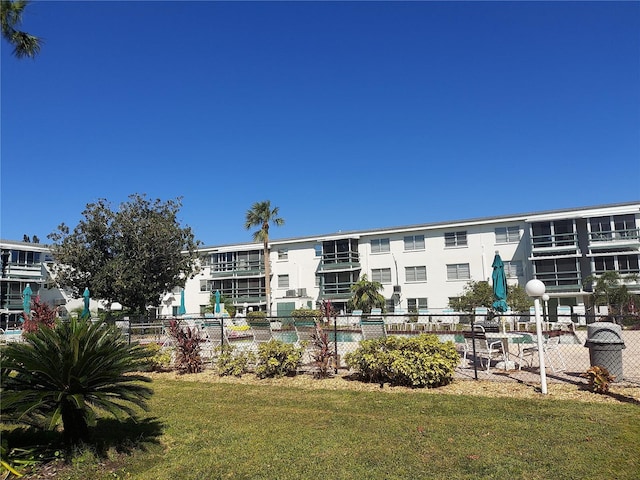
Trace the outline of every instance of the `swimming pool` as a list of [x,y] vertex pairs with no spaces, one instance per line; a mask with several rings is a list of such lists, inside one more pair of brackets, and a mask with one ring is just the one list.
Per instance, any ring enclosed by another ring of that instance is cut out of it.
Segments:
[[[338,330],[337,335],[338,343],[359,342],[362,340],[362,336],[360,332],[350,331],[344,331]],[[295,343],[297,340],[296,332],[292,330],[288,330],[284,331],[277,331],[273,333],[273,337],[286,343]],[[451,341],[455,343],[464,343],[464,338],[462,333],[458,334],[450,333],[452,334],[437,334],[437,335],[441,342]],[[327,332],[330,342],[334,342],[334,331],[328,330]],[[396,336],[408,337],[409,336],[416,336],[411,334],[400,334]]]

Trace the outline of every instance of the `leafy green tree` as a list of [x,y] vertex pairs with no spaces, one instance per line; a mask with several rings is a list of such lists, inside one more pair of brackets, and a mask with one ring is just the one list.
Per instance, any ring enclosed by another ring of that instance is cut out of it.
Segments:
[[509,285],[508,288],[507,303],[513,312],[528,312],[530,307],[533,306],[533,302],[532,298],[528,296],[523,286],[517,285]]
[[29,57],[33,58],[38,54],[41,48],[42,40],[26,32],[16,29],[22,22],[22,17],[25,7],[30,3],[26,0],[2,0],[0,3],[0,18],[2,29],[2,37],[14,47],[13,54],[18,58]]
[[[453,298],[449,301],[449,306],[457,311],[466,312],[473,312],[476,307],[485,307],[492,310],[492,305],[494,301],[493,288],[487,281],[470,281],[465,285],[461,296]],[[526,294],[525,289],[518,285],[508,285],[507,302],[512,311],[519,312],[528,311],[529,307],[533,304],[531,300]]]
[[180,227],[177,217],[181,204],[180,198],[163,202],[158,199],[151,202],[142,194],[129,196],[129,201],[121,204],[118,211],[114,211],[104,198],[88,205],[82,214],[83,218],[71,233],[66,224],[61,224],[56,231],[48,236],[53,242],[51,249],[55,262],[53,267],[55,283],[60,287],[70,289],[73,295],[80,297],[86,286],[93,296],[111,303],[118,302],[135,313],[144,313],[147,306],[159,306],[164,293],[177,286],[184,286],[187,278],[192,277],[199,271],[198,244],[190,227]]
[[373,281],[369,281],[366,274],[351,286],[352,295],[347,304],[347,308],[350,310],[361,310],[365,313],[370,313],[372,308],[385,308],[385,297],[379,292],[384,288],[380,282]]
[[493,298],[493,290],[490,284],[485,281],[469,281],[463,288],[463,293],[459,297],[451,298],[448,305],[455,310],[461,312],[473,312],[475,308],[480,307],[492,308]]
[[136,417],[135,407],[146,409],[146,400],[152,395],[152,390],[141,383],[151,381],[146,377],[132,374],[148,355],[143,348],[135,344],[129,345],[114,327],[72,318],[69,322],[59,322],[52,328],[43,325],[36,331],[25,335],[25,342],[8,344],[1,352],[1,388],[3,420],[11,420],[51,429],[61,421],[64,429],[64,439],[69,445],[87,441],[89,437],[89,427],[96,425],[96,411],[101,411],[119,418]]
[[618,272],[614,271],[608,271],[598,275],[592,275],[586,278],[584,282],[585,288],[592,288],[593,292],[591,298],[593,305],[600,306],[607,306],[610,315],[624,315],[629,313],[629,306],[632,302],[638,304],[640,300],[639,296],[630,292],[624,282],[629,280],[634,281],[638,281],[638,275],[634,274],[626,275],[622,275]]
[[270,201],[257,202],[252,205],[251,209],[247,211],[245,221],[245,228],[248,230],[259,226],[259,230],[255,231],[252,238],[256,242],[262,242],[264,247],[265,267],[265,281],[267,309],[267,314],[271,315],[271,292],[270,279],[271,275],[269,257],[269,233],[270,223],[279,226],[284,225],[284,219],[278,217],[279,211],[278,207],[271,208]]

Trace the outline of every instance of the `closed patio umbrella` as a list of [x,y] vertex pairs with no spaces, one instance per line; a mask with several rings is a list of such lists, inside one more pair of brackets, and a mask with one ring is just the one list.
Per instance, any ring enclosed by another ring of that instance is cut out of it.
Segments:
[[214,312],[216,313],[220,313],[220,303],[221,295],[219,291],[220,290],[216,290],[215,295],[215,307]]
[[493,270],[492,276],[493,286],[494,301],[492,305],[495,310],[499,312],[505,312],[508,310],[508,306],[506,302],[507,296],[507,282],[504,270],[504,264],[498,252],[496,251],[492,266]]
[[81,314],[81,318],[89,318],[90,316],[90,312],[89,308],[90,302],[90,293],[88,287],[85,287],[85,289],[83,293],[83,306],[84,306],[83,310]]
[[27,317],[31,316],[30,315],[31,309],[31,297],[33,293],[29,283],[27,283],[25,288],[23,291],[23,310]]
[[178,310],[178,314],[181,315],[187,314],[186,313],[185,298],[185,294],[184,289],[181,290],[180,305]]

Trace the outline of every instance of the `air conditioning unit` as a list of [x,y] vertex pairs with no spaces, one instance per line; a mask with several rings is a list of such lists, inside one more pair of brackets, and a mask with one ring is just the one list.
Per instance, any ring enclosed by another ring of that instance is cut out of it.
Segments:
[[297,296],[295,288],[291,290],[287,290],[285,296],[288,297],[295,297]]
[[307,292],[306,288],[301,288],[297,290],[297,295],[300,297],[305,297],[307,296]]

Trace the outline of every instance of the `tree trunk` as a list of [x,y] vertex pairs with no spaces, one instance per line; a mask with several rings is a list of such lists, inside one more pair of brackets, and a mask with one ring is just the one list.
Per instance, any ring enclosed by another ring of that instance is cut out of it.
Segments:
[[265,272],[265,284],[267,317],[271,317],[271,297],[270,274],[270,258],[268,244],[268,238],[264,240]]
[[63,426],[63,436],[64,442],[68,445],[76,445],[82,442],[86,442],[89,437],[89,431],[87,422],[84,413],[83,409],[77,409],[69,400],[63,400],[61,414]]

